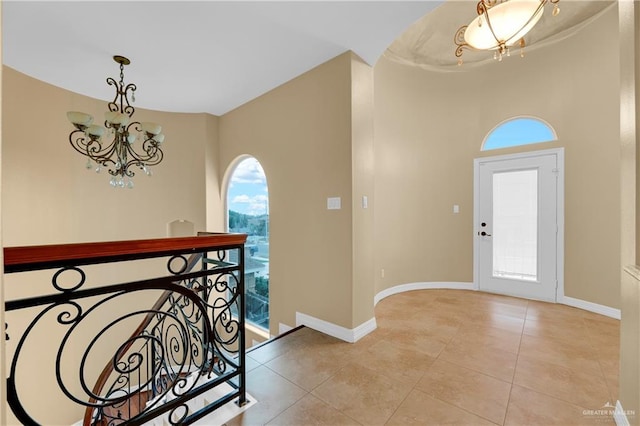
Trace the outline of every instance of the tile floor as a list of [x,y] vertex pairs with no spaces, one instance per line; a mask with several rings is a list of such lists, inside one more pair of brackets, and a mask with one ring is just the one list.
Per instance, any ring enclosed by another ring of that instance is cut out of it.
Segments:
[[248,353],[248,390],[259,402],[226,425],[416,425],[420,424],[497,425],[552,425],[615,424],[612,418],[589,414],[587,410],[600,410],[607,404],[616,404],[618,388],[619,321],[566,306],[462,290],[424,290],[398,294],[380,301],[375,310],[378,329],[354,344],[346,343],[308,328],[303,328]]

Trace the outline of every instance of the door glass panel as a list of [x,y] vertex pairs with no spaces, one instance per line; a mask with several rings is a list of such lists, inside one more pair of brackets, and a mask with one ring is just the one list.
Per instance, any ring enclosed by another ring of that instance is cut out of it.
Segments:
[[537,252],[538,240],[537,236],[538,220],[538,170],[528,170],[493,173],[493,227],[492,231],[493,253],[493,276],[497,278],[504,278],[537,281]]

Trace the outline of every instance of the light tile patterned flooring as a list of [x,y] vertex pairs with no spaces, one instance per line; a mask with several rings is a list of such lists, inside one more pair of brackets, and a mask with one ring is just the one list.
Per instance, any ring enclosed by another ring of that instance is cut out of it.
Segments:
[[354,344],[349,344],[310,329],[304,328],[250,352],[247,358],[248,390],[259,402],[226,424],[231,425],[444,425],[552,425],[615,424],[612,418],[591,414],[586,410],[601,410],[608,403],[615,405],[618,391],[619,321],[566,306],[462,290],[424,290],[398,294],[380,301],[375,310],[378,329]]

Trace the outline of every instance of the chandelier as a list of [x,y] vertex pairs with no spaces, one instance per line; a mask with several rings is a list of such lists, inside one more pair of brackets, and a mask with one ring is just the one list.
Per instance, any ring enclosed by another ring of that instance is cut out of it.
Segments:
[[510,57],[510,47],[516,44],[520,46],[520,56],[524,57],[525,42],[524,37],[537,23],[543,14],[545,5],[549,3],[554,4],[552,15],[557,16],[560,10],[557,4],[560,0],[481,0],[477,3],[476,10],[478,16],[468,25],[460,27],[455,34],[454,41],[457,46],[455,53],[458,58],[458,65],[462,65],[462,59],[463,49],[494,50],[494,59],[501,61],[505,55]]
[[[135,110],[130,103],[129,96],[131,96],[131,102],[135,102],[136,85],[131,83],[124,85],[124,66],[130,64],[130,60],[122,56],[113,56],[114,61],[120,64],[120,78],[119,82],[110,77],[106,80],[108,85],[114,86],[116,92],[113,101],[108,103],[108,110],[104,115],[105,119],[104,126],[93,124],[93,117],[87,113],[74,111],[67,112],[67,117],[76,129],[69,135],[69,141],[74,149],[88,158],[86,168],[99,173],[103,168],[107,168],[110,175],[110,185],[114,187],[133,188],[134,184],[132,179],[135,174],[134,169],[138,168],[150,177],[152,173],[150,167],[159,164],[163,159],[163,152],[161,146],[164,140],[160,125],[152,122],[143,122],[131,121]],[[141,141],[136,145],[136,139]]]

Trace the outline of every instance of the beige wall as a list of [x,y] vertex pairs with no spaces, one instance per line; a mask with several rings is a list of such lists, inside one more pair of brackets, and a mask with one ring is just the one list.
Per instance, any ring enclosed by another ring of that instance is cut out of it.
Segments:
[[[537,145],[523,150],[565,147],[565,295],[619,309],[620,256],[619,171],[619,60],[617,48],[617,11],[612,10],[574,37],[544,49],[528,52],[524,60],[517,56],[476,69],[470,67],[463,72],[438,73],[398,64],[382,58],[375,67],[375,116],[376,208],[375,213],[376,291],[411,282],[473,282],[473,158],[514,152],[519,149],[479,152],[484,136],[503,120],[520,115],[531,115],[545,119],[556,129],[559,142]],[[460,205],[460,214],[452,214],[453,204]],[[383,267],[386,273],[384,279],[379,272]]]
[[[99,174],[85,170],[86,159],[69,146],[68,136],[72,128],[65,115],[67,110],[80,110],[93,114],[98,122],[106,109],[106,102],[89,98],[60,89],[4,67],[2,75],[3,90],[2,165],[2,215],[3,237],[3,246],[8,246],[166,237],[168,223],[181,218],[193,222],[196,230],[207,230],[207,223],[220,226],[222,211],[219,192],[218,171],[217,117],[206,114],[178,114],[137,109],[134,118],[140,121],[160,122],[166,135],[164,161],[154,168],[152,178],[136,172],[134,190],[111,188],[106,170]],[[152,261],[133,265],[87,267],[88,285],[127,281],[157,275],[158,268],[165,271],[163,263]],[[79,420],[82,411],[68,406],[53,398],[57,385],[32,372],[31,376],[21,376],[18,380],[39,380],[38,384],[26,385],[51,389],[50,398],[34,407],[35,413],[45,413],[47,418],[69,424]],[[42,280],[10,275],[4,277],[3,291],[9,300],[51,291],[50,274],[45,274]],[[158,295],[138,294],[134,300],[120,301],[122,309],[152,305]],[[13,341],[17,341],[27,315],[21,312],[8,315]],[[45,330],[46,341],[58,345],[55,337],[60,330]],[[138,99],[144,98],[144,83],[138,82]],[[48,351],[42,346],[30,355],[37,357]],[[103,324],[108,318],[104,316],[95,321]],[[8,422],[15,424],[15,419],[9,413]],[[89,330],[88,335],[93,336],[97,328]],[[9,344],[9,355],[16,346]],[[28,353],[23,359],[30,361]]]
[[[39,81],[5,67],[3,75],[4,88],[3,99],[5,125],[3,129],[3,180],[2,197],[5,246],[166,237],[168,223],[177,219],[185,219],[195,223],[196,230],[206,230],[207,209],[221,212],[215,160],[216,152],[216,118],[206,114],[177,114],[137,109],[133,117],[140,121],[154,121],[162,124],[166,139],[163,145],[165,160],[155,167],[151,179],[142,173],[136,173],[134,190],[114,189],[109,184],[109,176],[104,169],[99,175],[85,169],[86,159],[71,148],[67,137],[72,129],[65,116],[67,110],[78,110],[90,113],[100,121],[106,108],[106,102],[81,96]],[[138,99],[144,98],[144,83],[138,82]],[[219,221],[214,213],[211,222]]]
[[[220,122],[220,170],[225,170],[241,155],[253,155],[263,166],[269,188],[270,225],[270,334],[278,334],[279,322],[294,327],[296,311],[352,329],[352,203],[351,54],[347,53],[327,62],[221,117]],[[342,210],[327,210],[327,197],[342,197]]]
[[220,169],[219,135],[219,117],[207,114],[203,114],[206,122],[206,137],[204,145],[205,152],[206,202],[206,225],[204,229],[208,232],[226,232],[225,214],[224,207],[221,197],[221,176],[224,171]]

